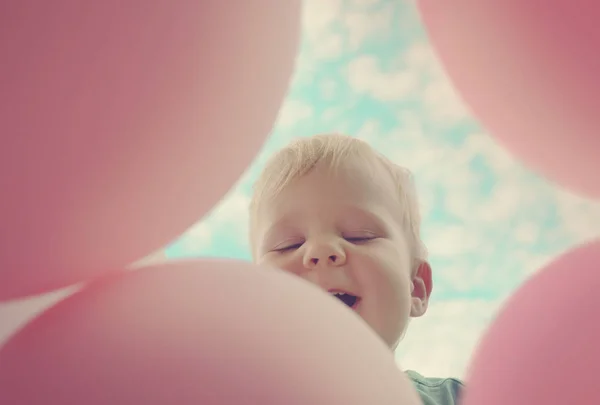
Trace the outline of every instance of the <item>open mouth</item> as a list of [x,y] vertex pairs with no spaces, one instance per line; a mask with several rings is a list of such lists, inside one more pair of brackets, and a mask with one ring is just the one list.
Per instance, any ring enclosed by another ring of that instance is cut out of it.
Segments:
[[355,309],[358,304],[360,300],[361,299],[357,296],[353,295],[349,293],[337,290],[330,290],[329,293],[333,295],[333,296],[337,298],[350,308]]

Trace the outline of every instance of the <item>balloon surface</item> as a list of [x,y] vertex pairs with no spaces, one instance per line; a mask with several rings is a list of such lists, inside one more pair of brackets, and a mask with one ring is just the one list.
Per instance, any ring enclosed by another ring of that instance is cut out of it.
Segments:
[[498,141],[528,166],[571,189],[600,199],[600,160],[598,156],[600,149],[600,81],[597,76],[600,71],[600,2],[593,0],[557,0],[543,3],[523,0],[481,1],[458,0],[454,1],[418,0],[421,14],[430,38],[450,78],[470,108]]
[[247,168],[269,134],[289,84],[299,40],[300,0],[195,1],[179,0],[112,0],[89,2],[66,0],[44,1],[10,0],[0,2],[0,189],[0,301],[53,290],[95,277],[112,269],[121,268],[170,243],[198,220],[224,195]]
[[584,403],[595,404],[600,402],[597,378],[600,373],[600,324],[598,320],[600,303],[600,240],[578,248],[564,255],[533,276],[509,300],[484,337],[469,369],[464,405],[529,405],[533,404],[556,405]]
[[172,262],[110,276],[93,283],[51,308],[15,334],[0,351],[0,403],[15,405],[125,405],[203,404],[220,405],[340,405],[418,405],[421,401],[410,381],[396,365],[393,354],[383,342],[358,316],[339,301],[299,278],[277,270],[259,268],[244,262],[211,260]]

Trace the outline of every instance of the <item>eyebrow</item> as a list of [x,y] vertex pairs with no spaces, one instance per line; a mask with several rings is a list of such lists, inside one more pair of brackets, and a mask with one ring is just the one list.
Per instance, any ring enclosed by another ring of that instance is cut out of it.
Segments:
[[[370,210],[352,205],[342,205],[340,209],[347,210],[350,215],[345,217],[336,223],[336,226],[351,227],[356,227],[365,230],[364,228],[371,228],[372,231],[383,234],[389,234],[389,221],[393,221],[393,218],[382,218],[371,211]],[[264,234],[262,246],[267,245],[271,245],[277,241],[272,239],[279,239],[278,234],[283,233],[282,229],[288,228],[296,233],[298,228],[297,224],[298,219],[292,221],[290,217],[298,218],[297,214],[289,213],[272,222]],[[367,221],[369,226],[364,225]]]
[[278,235],[281,231],[282,228],[287,228],[294,229],[297,227],[292,226],[292,222],[289,218],[289,215],[285,215],[276,220],[271,223],[263,235],[262,242],[259,247],[269,246],[275,243],[275,239],[279,239]]
[[[353,213],[353,217],[357,217],[358,221],[352,219],[348,220],[344,219],[343,222],[345,224],[352,224],[352,222],[358,222],[368,221],[369,225],[373,225],[377,229],[372,229],[378,232],[387,234],[389,231],[389,226],[386,220],[377,215],[371,211],[367,209],[362,208],[353,206],[348,206],[349,211]],[[391,221],[392,217],[387,220]]]

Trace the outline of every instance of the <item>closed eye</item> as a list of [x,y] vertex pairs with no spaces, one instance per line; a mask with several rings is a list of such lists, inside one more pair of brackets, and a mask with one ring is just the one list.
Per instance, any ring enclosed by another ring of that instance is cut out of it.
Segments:
[[[344,239],[349,242],[355,244],[364,243],[375,239],[377,238],[373,236],[369,236],[367,237],[345,237]],[[273,250],[273,251],[281,253],[299,249],[303,244],[304,243],[297,243],[295,244],[289,245],[277,248]]]
[[284,252],[298,249],[299,248],[302,246],[302,243],[298,243],[296,244],[289,245],[282,247],[280,247],[276,249],[274,249],[274,251],[279,252]]
[[355,237],[349,238],[351,237],[346,237],[345,240],[351,243],[362,243],[370,241],[376,239],[376,237],[372,236],[368,236],[370,237]]

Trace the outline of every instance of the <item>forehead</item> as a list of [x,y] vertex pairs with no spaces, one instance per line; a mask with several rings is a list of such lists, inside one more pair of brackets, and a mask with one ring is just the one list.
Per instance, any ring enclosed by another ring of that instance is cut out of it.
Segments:
[[263,202],[262,206],[257,214],[262,226],[271,226],[276,222],[281,222],[291,215],[297,220],[299,216],[316,214],[331,215],[342,209],[346,213],[360,217],[367,217],[371,215],[373,210],[385,209],[392,211],[397,209],[397,201],[394,183],[389,173],[376,164],[366,164],[362,162],[345,162],[333,168],[323,165],[318,165],[308,173],[290,182],[275,196]]

